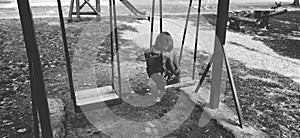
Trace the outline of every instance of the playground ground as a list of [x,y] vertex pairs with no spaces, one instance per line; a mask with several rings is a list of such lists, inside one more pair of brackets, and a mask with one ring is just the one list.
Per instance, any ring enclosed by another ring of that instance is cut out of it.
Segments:
[[[249,124],[271,136],[278,137],[288,137],[299,132],[300,108],[300,69],[300,47],[299,25],[300,19],[298,10],[273,18],[271,24],[271,30],[258,30],[250,27],[244,32],[237,32],[229,30],[227,36],[227,42],[225,46],[231,65],[244,118]],[[30,98],[30,90],[28,78],[28,69],[26,55],[19,21],[15,19],[2,19],[0,23],[1,42],[0,53],[1,72],[0,111],[1,116],[0,125],[0,137],[30,137],[32,130],[32,124]],[[35,20],[38,44],[41,54],[41,59],[43,67],[47,93],[49,97],[63,99],[66,105],[66,118],[65,125],[67,137],[90,137],[100,135],[99,131],[89,122],[83,114],[73,115],[72,106],[68,88],[64,58],[58,20],[51,18],[44,18]],[[98,40],[92,42],[97,48],[96,64],[108,63],[109,57],[108,50],[109,43],[107,26],[109,21],[105,17],[100,23],[88,18],[84,21],[67,24],[67,35],[73,60],[83,33],[87,24],[94,24],[102,33],[97,36]],[[124,16],[119,18],[120,22],[119,27],[121,31],[120,38],[120,45],[124,47],[123,51],[124,55],[123,61],[130,60],[130,55],[135,57],[148,46],[138,40],[145,40],[148,44],[147,33],[138,34],[142,32],[148,32],[149,23],[145,21],[138,21],[134,19],[129,19]],[[119,105],[112,108],[115,113],[129,120],[142,121],[159,118],[171,109],[181,92],[177,90],[172,90],[167,92],[160,103],[148,108],[146,113],[144,109],[138,109],[126,104]],[[195,107],[194,111],[180,127],[166,137],[232,137],[232,133],[212,121],[205,127],[201,128],[196,125],[202,111],[201,107]],[[202,18],[200,30],[200,45],[197,69],[202,73],[211,55],[215,16],[211,14],[205,14]],[[175,43],[179,43],[183,28],[179,26],[184,20],[185,15],[166,16],[165,29],[171,32],[176,39]],[[234,105],[228,84],[222,101],[234,111]],[[186,43],[187,47],[186,52],[187,56],[186,63],[191,62],[191,52],[193,44],[193,31]],[[101,69],[96,80],[98,86],[108,83],[101,75]],[[154,128],[144,130],[144,135],[154,133],[159,130]],[[191,17],[190,29],[194,31],[195,15]],[[137,76],[135,82],[142,82],[143,76]],[[203,86],[209,88],[210,80]],[[136,46],[126,50],[127,45]],[[140,63],[142,59],[137,58],[135,62]],[[139,84],[136,91],[142,91]]]

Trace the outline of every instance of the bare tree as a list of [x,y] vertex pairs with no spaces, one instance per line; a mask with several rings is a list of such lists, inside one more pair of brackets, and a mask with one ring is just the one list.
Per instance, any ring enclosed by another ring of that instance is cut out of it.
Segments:
[[299,6],[299,0],[294,0],[293,5],[298,6]]

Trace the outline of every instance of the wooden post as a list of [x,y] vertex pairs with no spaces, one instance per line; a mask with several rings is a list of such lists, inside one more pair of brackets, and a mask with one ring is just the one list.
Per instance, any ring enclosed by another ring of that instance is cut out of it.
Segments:
[[[28,0],[17,0],[17,1],[22,28],[25,44],[28,61],[29,65],[29,69],[31,90],[32,101],[34,105],[33,106],[34,110],[33,111],[34,115],[32,116],[36,117],[38,116],[38,117],[40,121],[42,130],[42,137],[52,138],[53,136],[50,120],[49,113],[49,108],[45,90],[45,87],[41,65],[39,52],[36,40],[36,38],[33,20],[31,11]],[[38,119],[34,117],[34,121],[38,121]],[[35,126],[35,130],[37,126],[37,124],[36,123]],[[35,135],[39,134],[37,132]],[[38,131],[40,130],[36,130],[34,131]]]
[[206,74],[207,74],[210,67],[213,61],[212,83],[210,98],[210,108],[215,109],[219,108],[220,96],[221,92],[224,91],[225,87],[225,83],[222,83],[222,75],[223,61],[225,58],[225,63],[231,87],[231,89],[236,107],[237,112],[240,124],[240,127],[243,128],[243,120],[239,103],[238,99],[234,82],[232,73],[228,58],[227,59],[226,53],[223,46],[225,43],[226,33],[227,23],[229,4],[229,0],[219,0],[218,3],[217,21],[216,30],[216,34],[214,52],[213,56],[210,61],[206,68],[204,73],[195,91],[196,92],[198,91],[203,81]]
[[112,77],[111,75],[112,79],[112,86],[116,86],[114,84],[114,36],[113,38],[114,34],[114,31],[113,26],[114,28],[113,23],[113,13],[112,6],[112,2],[113,1],[109,0],[109,10],[110,26],[110,36],[111,42],[110,40],[111,44],[111,67]]
[[115,0],[112,0],[112,6],[113,14],[114,26],[115,40],[116,50],[117,66],[118,76],[119,92],[119,97],[122,98],[122,90],[121,77],[120,62],[119,50],[118,35],[117,19],[116,15],[117,17],[116,9]]
[[68,22],[71,22],[72,20],[72,14],[74,6],[74,0],[71,0],[70,5],[69,13]]
[[294,0],[293,5],[295,6],[299,6],[299,0]]
[[221,90],[222,73],[224,57],[223,55],[223,51],[222,47],[225,43],[226,32],[229,4],[229,0],[218,0],[218,5],[217,18],[215,42],[214,49],[214,54],[212,72],[212,82],[210,100],[210,107],[213,109],[217,109],[219,106]]
[[80,18],[80,0],[76,0],[76,9],[77,21],[78,21],[82,20]]
[[[96,0],[96,10],[100,13],[101,13],[101,9],[100,0]],[[96,17],[97,21],[100,21],[100,17],[101,19],[100,15],[97,14]]]

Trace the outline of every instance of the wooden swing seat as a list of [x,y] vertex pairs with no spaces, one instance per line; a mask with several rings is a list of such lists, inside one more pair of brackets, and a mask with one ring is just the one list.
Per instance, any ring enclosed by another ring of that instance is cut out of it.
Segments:
[[122,101],[120,97],[116,93],[112,86],[106,86],[98,88],[84,90],[75,92],[76,100],[76,104],[82,109],[96,109],[103,108],[107,106],[108,107],[120,104]]

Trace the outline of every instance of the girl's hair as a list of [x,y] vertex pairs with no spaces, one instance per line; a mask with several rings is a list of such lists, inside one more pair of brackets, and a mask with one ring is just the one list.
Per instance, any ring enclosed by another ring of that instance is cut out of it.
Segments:
[[154,48],[158,50],[162,50],[170,52],[173,48],[173,40],[171,35],[169,35],[171,34],[167,32],[163,32],[159,34],[156,38],[156,39],[155,43]]

